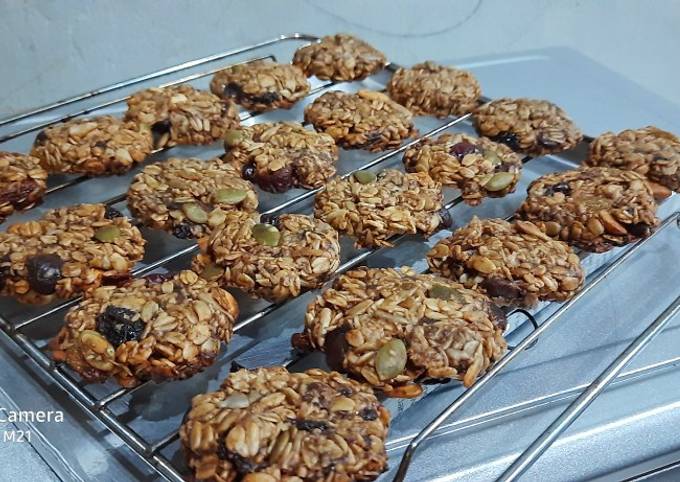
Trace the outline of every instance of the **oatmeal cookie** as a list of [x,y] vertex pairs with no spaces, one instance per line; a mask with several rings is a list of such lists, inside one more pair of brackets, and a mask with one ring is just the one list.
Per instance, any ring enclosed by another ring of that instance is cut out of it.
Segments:
[[323,80],[346,81],[360,80],[381,70],[387,65],[387,60],[384,54],[362,40],[347,34],[339,34],[323,37],[320,42],[301,47],[295,52],[292,63],[300,67],[307,76],[314,76]]
[[508,147],[484,138],[479,138],[459,133],[441,135],[435,140],[428,138],[407,150],[403,158],[407,172],[427,172],[432,178],[446,186],[451,186],[460,189],[465,202],[473,206],[479,204],[484,197],[502,197],[514,191],[521,174],[522,158]]
[[385,447],[390,415],[367,386],[346,378],[338,373],[312,369],[302,373],[292,373],[281,367],[269,367],[252,370],[240,370],[229,375],[219,390],[195,396],[179,432],[188,465],[197,480],[209,482],[241,481],[246,482],[291,482],[314,481],[339,482],[375,480],[386,468],[387,458]]
[[273,192],[283,192],[295,187],[303,187],[309,189],[320,187],[337,172],[335,164],[338,158],[338,149],[333,138],[327,134],[307,130],[301,124],[293,122],[259,123],[239,130],[229,131],[225,137],[225,147],[226,153],[223,159],[236,167],[242,174],[244,178],[252,181],[266,191]]
[[202,252],[194,260],[194,269],[208,279],[213,279],[225,286],[237,287],[255,297],[262,297],[275,303],[298,296],[301,292],[321,286],[337,268],[340,262],[338,236],[331,226],[310,216],[291,214],[284,214],[268,223],[261,221],[257,213],[252,214],[236,211],[227,212],[224,224],[219,228],[214,230],[209,238],[203,238],[198,242]]
[[439,65],[430,61],[418,64],[410,68],[399,68],[391,78],[387,85],[387,92],[392,99],[403,105],[415,114],[424,115],[433,115],[438,117],[459,116],[473,111],[477,106],[481,91],[480,85],[475,77],[467,71]]
[[143,171],[136,175],[127,194],[128,207],[134,216],[148,226],[170,232],[178,238],[198,238],[205,235],[224,222],[226,211],[241,210],[248,212],[255,211],[258,205],[257,195],[249,182],[241,179],[239,171],[217,159],[208,160],[171,158],[163,162],[146,166]]
[[28,209],[41,202],[46,190],[47,173],[40,165],[40,160],[32,156],[18,153],[0,151],[0,224],[15,211]]
[[625,130],[617,134],[610,132],[604,133],[593,141],[590,145],[589,155],[585,162],[586,165],[593,166],[611,167],[634,171],[661,185],[673,191],[680,192],[680,139],[671,133],[652,126],[642,128]]
[[211,80],[210,88],[213,93],[225,99],[230,99],[247,109],[258,112],[272,110],[278,108],[289,108],[309,93],[310,85],[304,74],[298,67],[288,64],[280,64],[262,60],[232,66],[216,73]]
[[114,283],[129,277],[133,265],[143,257],[145,241],[139,230],[117,212],[109,210],[102,204],[83,204],[47,211],[41,219],[10,225],[5,232],[0,232],[0,294],[16,297],[21,302],[40,304],[59,298],[65,299],[97,287],[101,284]]
[[78,305],[66,313],[65,324],[51,344],[55,360],[64,361],[88,382],[102,382],[113,376],[122,386],[131,387],[151,378],[158,380],[186,378],[212,364],[219,351],[221,342],[228,342],[232,334],[233,323],[238,314],[238,307],[234,298],[215,284],[201,278],[194,272],[186,270],[174,275],[150,275],[144,278],[136,279],[121,287],[109,286],[97,288]]
[[331,135],[339,146],[349,149],[366,149],[370,151],[379,151],[398,147],[404,139],[412,136],[416,133],[411,112],[382,93],[374,91],[363,90],[355,94],[338,91],[332,91],[325,93],[305,108],[305,121],[311,123],[317,131]]
[[519,209],[518,216],[534,223],[551,237],[557,237],[583,249],[595,252],[604,252],[650,235],[659,222],[655,215],[657,206],[650,188],[642,176],[632,171],[624,171],[613,168],[595,167],[549,174],[535,180],[529,185],[527,197]]
[[495,302],[502,305],[533,307],[539,300],[564,301],[574,296],[584,282],[584,274],[579,258],[566,243],[552,239],[530,222],[520,220],[510,223],[501,219],[479,219],[475,216],[468,225],[455,231],[452,236],[437,243],[427,255],[427,261],[432,271],[445,277],[458,281],[469,288],[481,290]]
[[356,246],[369,247],[392,246],[388,238],[400,234],[415,234],[419,232],[428,236],[448,221],[448,213],[442,212],[442,197],[441,184],[433,180],[425,173],[405,173],[392,169],[387,169],[376,175],[369,171],[358,171],[346,179],[336,178],[330,181],[315,197],[315,216],[327,222],[337,230],[356,238]]
[[125,118],[136,123],[150,126],[156,148],[164,148],[180,145],[194,144],[199,145],[210,144],[222,138],[226,130],[238,127],[240,123],[238,110],[234,104],[209,92],[198,90],[187,84],[182,84],[163,88],[152,88],[135,93],[127,100],[128,108]]
[[89,175],[121,174],[131,169],[135,164],[143,161],[152,152],[152,134],[148,127],[130,122],[126,122],[111,116],[101,116],[85,119],[75,119],[46,128],[37,135],[30,154],[39,159],[42,166],[50,173],[79,173]]
[[541,155],[569,150],[577,145],[582,140],[582,134],[563,110],[550,102],[542,100],[501,98],[485,104],[477,109],[474,114],[475,126],[480,134],[497,142],[504,143],[514,150],[534,155]]
[[484,295],[462,285],[431,274],[418,275],[410,268],[370,268],[362,267],[342,275],[309,306],[306,313],[304,332],[293,336],[293,345],[303,350],[314,349],[324,351],[330,368],[351,373],[391,396],[414,397],[423,391],[415,382],[425,379],[460,379],[468,387],[496,360],[502,356],[507,346],[502,334],[506,326],[505,314]]

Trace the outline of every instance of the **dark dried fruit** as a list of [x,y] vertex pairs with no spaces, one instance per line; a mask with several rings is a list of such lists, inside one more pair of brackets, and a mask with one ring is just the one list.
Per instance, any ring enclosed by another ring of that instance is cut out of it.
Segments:
[[61,279],[62,275],[61,269],[63,265],[63,261],[57,254],[41,254],[30,257],[26,261],[26,265],[28,282],[31,288],[38,293],[47,295],[55,292],[57,282]]
[[279,93],[275,92],[265,92],[264,94],[258,95],[254,95],[244,96],[253,103],[256,103],[268,105],[278,101],[280,97]]
[[230,82],[224,86],[223,92],[226,97],[242,98],[243,92],[240,85],[233,82]]
[[317,429],[324,432],[329,430],[329,426],[327,422],[323,421],[310,420],[302,419],[295,419],[295,425],[299,430],[310,431]]
[[285,192],[294,186],[295,182],[293,169],[289,164],[280,169],[272,172],[262,174],[260,173],[256,174],[255,181],[262,189],[269,192],[278,193]]
[[255,176],[256,170],[255,166],[252,164],[247,164],[243,166],[241,176],[246,180],[253,180],[254,176]]
[[166,120],[159,121],[155,123],[151,126],[151,130],[153,138],[153,142],[154,146],[160,147],[159,143],[164,135],[169,134],[171,129],[171,123],[169,119],[164,119]]
[[104,215],[106,219],[110,219],[109,220],[120,217],[123,217],[123,215],[120,211],[116,209],[111,206],[106,206],[105,213]]
[[42,145],[46,142],[48,138],[46,133],[45,130],[41,130],[37,135],[34,141],[34,146],[38,146]]
[[634,236],[641,237],[645,238],[650,236],[652,232],[651,226],[645,223],[642,222],[638,223],[630,224],[626,226],[627,231],[634,235]]
[[451,215],[449,210],[445,208],[442,208],[439,212],[440,219],[441,219],[440,223],[440,227],[445,228],[447,229],[452,227],[453,225],[453,219]]
[[504,278],[494,277],[492,278],[487,278],[481,283],[481,287],[486,290],[487,294],[491,297],[495,297],[510,300],[522,298],[522,290],[512,281]]
[[491,138],[493,141],[501,143],[506,145],[515,151],[519,151],[520,149],[519,141],[516,134],[512,132],[506,132],[502,132],[495,136]]
[[559,192],[568,197],[571,193],[571,188],[567,182],[560,182],[554,185],[548,186],[545,187],[544,195],[552,195]]
[[145,276],[144,277],[148,284],[160,284],[173,278],[173,274],[168,272],[169,273],[152,273]]
[[96,317],[96,328],[98,332],[105,336],[110,343],[115,347],[125,342],[139,340],[144,330],[145,325],[136,311],[121,307],[108,305],[105,310]]
[[195,237],[192,231],[192,224],[186,223],[188,222],[184,222],[177,225],[173,228],[173,235],[180,239],[190,239]]
[[457,143],[450,147],[449,152],[454,155],[459,159],[461,159],[466,155],[473,153],[479,153],[480,149],[475,145],[466,141],[462,141]]
[[492,323],[499,329],[502,331],[505,331],[507,327],[507,318],[505,312],[495,304],[490,304],[490,314]]
[[363,408],[359,413],[359,414],[362,418],[363,419],[367,421],[372,421],[377,419],[378,417],[378,413],[375,409],[371,408]]
[[217,454],[220,459],[229,461],[235,468],[238,473],[243,475],[254,472],[258,469],[258,465],[245,458],[239,454],[231,451],[227,449],[223,441],[222,443],[218,443]]
[[3,192],[0,193],[0,204],[8,203],[18,208],[22,208],[32,203],[32,201],[28,199],[30,194],[40,187],[37,182],[31,179],[28,179],[20,182],[10,183]]
[[344,362],[345,356],[349,348],[349,344],[346,339],[345,335],[349,330],[347,326],[342,326],[327,333],[325,337],[324,348],[327,363],[330,368],[337,371],[342,371],[344,368]]

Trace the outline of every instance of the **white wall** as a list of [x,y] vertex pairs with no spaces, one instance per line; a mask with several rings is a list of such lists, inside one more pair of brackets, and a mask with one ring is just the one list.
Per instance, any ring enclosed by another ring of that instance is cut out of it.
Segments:
[[2,76],[0,95],[0,117],[188,59],[213,53],[286,32],[300,31],[319,35],[339,31],[350,31],[374,43],[396,62],[408,64],[425,59],[448,60],[552,46],[569,46],[662,96],[680,105],[679,74],[680,0],[452,0],[346,0],[342,1],[282,0],[0,0],[0,61]]

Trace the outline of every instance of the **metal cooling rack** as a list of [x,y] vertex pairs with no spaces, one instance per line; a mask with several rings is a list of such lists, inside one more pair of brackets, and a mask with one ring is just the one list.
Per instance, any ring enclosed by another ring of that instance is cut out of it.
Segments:
[[[55,318],[60,321],[64,311],[79,301],[75,299],[42,308],[19,306],[9,301],[0,305],[0,325],[6,334],[55,382],[78,404],[120,438],[148,465],[168,480],[183,481],[186,469],[165,453],[178,440],[176,428],[152,439],[140,433],[126,419],[126,413],[113,410],[114,405],[153,387],[153,382],[146,382],[132,389],[86,384],[66,366],[52,362],[46,349],[48,336],[40,327]],[[278,37],[245,47],[189,61],[56,102],[0,121],[0,148],[27,151],[35,132],[47,126],[78,116],[95,113],[122,112],[127,95],[137,89],[156,86],[157,79],[174,74],[188,74],[160,85],[168,86],[186,82],[205,83],[210,75],[231,65],[262,59],[288,61],[288,56],[273,54],[270,49],[287,50],[286,55],[304,43],[319,41],[318,37],[298,33]],[[587,284],[573,299],[563,304],[539,324],[530,311],[514,310],[508,315],[522,314],[529,322],[511,326],[510,331],[530,324],[531,331],[483,376],[417,433],[387,441],[388,452],[406,447],[395,480],[403,480],[416,452],[431,435],[450,426],[449,421],[514,360],[527,350],[574,305],[599,286],[660,233],[679,223],[680,213],[674,213],[666,218],[653,236],[621,250],[614,256],[581,253],[584,260],[592,261],[594,274],[588,277]],[[679,297],[590,385],[583,388],[582,393],[568,408],[511,466],[503,476],[503,480],[513,480],[524,472],[606,387],[624,367],[680,310]],[[37,215],[44,209],[75,202],[104,202],[111,205],[124,203],[128,181],[139,169],[125,176],[107,179],[116,193],[102,199],[93,199],[105,181],[79,176],[52,176],[44,206],[14,217],[9,222]],[[340,171],[345,178],[358,170],[400,165],[399,154],[423,139],[453,128],[470,130],[469,114],[448,120],[421,119],[425,133],[394,150],[373,158],[364,152],[342,152]],[[242,299],[238,301],[248,314],[235,325],[235,333],[254,332],[255,337],[244,336],[241,343],[232,342],[217,363],[227,366],[240,355],[253,350],[264,337],[258,338],[254,323],[271,315],[284,315],[296,301],[279,304],[265,304]],[[361,87],[381,90],[395,65],[390,63],[385,71],[364,81],[348,83],[322,82],[314,79],[308,98],[289,110],[263,114],[243,112],[240,119],[246,124],[264,120],[301,120],[303,105],[324,91],[333,88],[353,91]],[[145,237],[156,237],[162,248],[150,259],[146,259],[132,272],[136,277],[160,269],[170,269],[196,251],[196,245],[178,241],[162,233],[145,231]],[[308,191],[294,190],[286,194],[261,193],[262,214],[309,210],[311,198],[319,189]],[[345,239],[342,253],[347,253],[336,275],[363,263],[370,263],[384,255],[385,249],[357,250]],[[176,156],[191,155],[218,155],[222,146],[197,148],[172,148],[169,153]],[[449,190],[445,208],[451,210],[462,203],[459,193]],[[574,167],[574,161],[560,156],[550,156],[558,167]],[[395,250],[412,240],[407,235],[393,238]],[[149,161],[159,161],[167,152],[158,149]],[[218,62],[225,62],[206,70],[202,69]],[[288,359],[281,362],[287,365],[295,360]],[[124,91],[126,96],[110,96]],[[448,232],[443,231],[433,237],[441,237]],[[303,298],[296,305],[304,308]],[[526,180],[516,190],[521,192]]]

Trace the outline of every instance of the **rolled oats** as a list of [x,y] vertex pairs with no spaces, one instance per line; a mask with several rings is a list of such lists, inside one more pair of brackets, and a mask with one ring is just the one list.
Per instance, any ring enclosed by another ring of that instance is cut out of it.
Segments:
[[469,288],[481,290],[498,304],[531,307],[540,300],[563,301],[572,298],[584,283],[584,274],[579,258],[566,243],[551,239],[531,222],[521,220],[510,223],[501,219],[479,219],[475,216],[468,225],[455,231],[452,236],[437,243],[427,255],[428,264],[433,271],[445,277],[458,281]]
[[111,116],[101,116],[90,118],[72,120],[46,128],[37,135],[30,155],[39,159],[42,166],[50,173],[80,173],[90,175],[121,174],[129,170],[148,156],[152,149],[152,134],[148,127],[130,122],[126,122]]
[[305,121],[313,124],[316,130],[331,135],[339,146],[350,149],[366,149],[372,151],[385,150],[398,147],[404,139],[413,136],[415,132],[411,111],[393,101],[385,94],[374,91],[362,90],[355,94],[338,91],[326,92],[305,108]]
[[378,401],[369,387],[348,379],[337,373],[313,369],[303,373],[291,373],[281,366],[233,372],[219,390],[195,396],[179,432],[188,465],[196,479],[208,482],[247,481],[255,482],[296,481],[315,481],[338,482],[375,480],[386,468],[387,459],[385,445],[389,423],[389,413]]
[[569,150],[577,145],[583,139],[580,131],[561,108],[550,102],[543,100],[501,98],[483,105],[476,110],[474,114],[475,126],[480,134],[497,142],[504,143],[514,150],[535,155],[541,155]]
[[422,391],[412,383],[425,379],[459,378],[468,386],[505,352],[506,343],[501,335],[506,326],[504,313],[492,304],[486,296],[476,291],[465,288],[462,284],[429,274],[418,275],[410,268],[370,268],[362,267],[342,275],[308,307],[305,320],[305,331],[293,337],[293,344],[304,350],[311,348],[324,351],[330,368],[346,371],[362,379],[391,396],[416,396]]
[[[101,204],[83,204],[48,211],[41,219],[10,225],[5,232],[0,232],[0,294],[12,296],[25,303],[45,303],[57,298],[68,298],[107,283],[113,283],[128,277],[134,264],[143,258],[145,241],[139,230],[123,217],[107,218],[107,207]],[[101,240],[102,230],[109,230],[109,235]]]
[[187,378],[213,363],[222,342],[228,342],[231,337],[234,320],[238,315],[238,307],[234,298],[214,283],[200,278],[196,273],[187,270],[165,277],[156,275],[134,280],[121,287],[109,286],[97,288],[78,305],[67,313],[64,326],[52,343],[53,355],[56,360],[64,361],[89,382],[101,382],[113,376],[123,386],[130,387],[150,378],[159,380]]
[[40,161],[35,157],[24,154],[0,151],[0,224],[16,210],[23,210],[28,209],[41,202],[46,189],[47,172],[40,165]]
[[527,197],[518,212],[518,216],[532,222],[549,235],[563,240],[588,251],[603,252],[650,235],[659,222],[655,215],[656,205],[652,192],[642,176],[634,172],[602,167],[593,167],[550,174],[540,177],[530,184]]
[[206,235],[213,229],[224,222],[226,211],[241,210],[248,212],[255,211],[258,205],[257,195],[249,182],[241,179],[239,171],[217,159],[208,160],[172,158],[166,161],[146,166],[142,172],[136,175],[128,191],[127,200],[131,213],[147,226],[168,231],[180,238],[196,238]]
[[387,92],[391,98],[403,105],[415,114],[443,117],[454,115],[460,116],[474,110],[477,106],[481,91],[480,85],[474,76],[467,71],[439,65],[430,61],[418,64],[410,68],[399,68],[394,74],[387,85]]
[[406,151],[403,160],[407,171],[428,173],[432,178],[446,186],[456,187],[462,191],[463,200],[471,205],[478,205],[484,197],[501,197],[514,191],[521,174],[522,158],[506,146],[483,138],[477,138],[461,133],[452,134],[444,134],[433,140],[428,138]]
[[385,55],[364,41],[350,35],[341,33],[331,36],[324,36],[320,42],[311,44],[300,48],[295,52],[292,63],[302,69],[307,76],[314,75],[320,79],[342,81],[360,80],[381,70],[388,63]]
[[308,130],[298,123],[290,122],[279,122],[275,123],[261,123],[235,131],[230,132],[225,139],[226,155],[222,158],[236,167],[243,176],[259,185],[263,190],[273,192],[283,192],[291,188],[299,186],[310,189],[320,187],[336,173],[335,163],[338,158],[338,149],[333,138],[329,135]]
[[230,99],[249,110],[256,111],[266,111],[278,108],[289,108],[309,93],[310,86],[303,72],[297,66],[260,60],[252,62],[235,65],[217,72],[213,77],[210,84],[210,88],[213,93],[225,99]]
[[606,132],[594,140],[590,145],[589,155],[585,162],[586,165],[593,166],[611,167],[634,171],[663,186],[676,192],[680,192],[680,141],[675,135],[652,126],[648,126],[640,129],[628,129],[617,134],[610,132]]
[[161,88],[152,88],[135,93],[127,101],[128,109],[124,118],[142,125],[150,126],[154,139],[154,145],[158,148],[189,144],[209,144],[221,139],[227,129],[238,127],[240,123],[238,110],[234,104],[209,92],[198,90],[187,84],[182,84]]
[[238,287],[253,296],[259,296],[275,302],[298,296],[303,291],[319,287],[338,267],[340,250],[337,233],[329,225],[310,216],[291,214],[284,214],[269,223],[261,222],[258,214],[231,211],[227,212],[224,224],[212,232],[211,237],[200,239],[201,254],[194,259],[194,268],[208,278],[217,280],[224,286]]
[[[357,246],[391,246],[389,238],[398,234],[415,234],[419,232],[428,236],[446,221],[442,209],[442,197],[441,184],[433,180],[425,173],[405,173],[392,169],[386,169],[376,176],[366,171],[359,171],[346,179],[338,178],[332,179],[315,197],[315,216],[327,222],[337,230],[355,238]],[[363,173],[372,175],[364,178]]]

